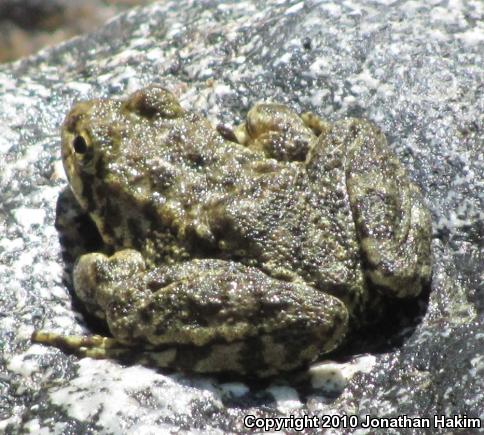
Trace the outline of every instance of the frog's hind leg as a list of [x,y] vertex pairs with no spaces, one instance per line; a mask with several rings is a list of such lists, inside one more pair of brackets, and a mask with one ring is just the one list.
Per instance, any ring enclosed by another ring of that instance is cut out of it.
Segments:
[[356,228],[360,241],[362,252],[366,262],[366,272],[371,281],[389,295],[400,297],[416,296],[430,279],[431,269],[430,259],[431,225],[430,216],[418,187],[410,181],[403,166],[391,151],[382,132],[373,124],[365,120],[349,119],[339,123],[336,133],[341,137],[346,137],[346,182]]
[[138,363],[160,368],[169,368],[174,366],[174,361],[181,356],[187,359],[183,352],[179,354],[175,348],[159,349],[152,348],[146,344],[142,349],[128,346],[113,338],[96,335],[85,336],[71,335],[66,336],[64,335],[42,330],[38,330],[33,333],[31,338],[32,342],[52,346],[57,348],[67,353],[76,355],[81,358],[86,357],[97,359],[115,359],[132,363]]
[[343,302],[300,281],[283,281],[270,277],[258,269],[223,260],[209,259],[196,259],[158,268],[141,276],[137,276],[112,290],[110,302],[107,306],[106,317],[111,333],[136,353],[136,362],[148,360],[148,365],[200,373],[226,372],[265,377],[303,367],[316,359],[320,353],[329,352],[339,345],[345,336],[348,326],[348,313]]
[[[213,374],[218,371],[240,373],[240,357],[250,362],[253,367],[249,374],[264,377],[273,375],[279,371],[274,370],[263,355],[257,356],[257,347],[261,345],[273,347],[278,345],[269,337],[249,340],[248,342],[241,342],[217,344],[206,346],[173,346],[157,347],[146,344],[141,348],[127,346],[116,339],[97,335],[86,336],[70,335],[64,335],[42,330],[38,330],[33,333],[31,338],[32,342],[56,347],[66,353],[75,355],[81,358],[86,357],[97,359],[115,359],[129,363],[139,363],[150,367],[170,369],[176,368],[181,371]],[[278,352],[284,353],[281,347]],[[224,370],[219,370],[222,366]]]
[[171,368],[176,367],[182,370],[202,372],[212,372],[222,360],[225,367],[236,367],[238,357],[242,349],[243,345],[239,343],[211,346],[209,350],[205,347],[196,348],[191,346],[179,347],[156,348],[145,344],[143,348],[130,347],[113,338],[96,335],[85,336],[75,335],[64,335],[43,330],[35,330],[31,338],[32,342],[55,347],[69,354],[73,354],[81,358],[86,357],[97,359],[115,359],[144,364],[148,366],[160,368]]
[[[348,328],[348,313],[343,302],[333,296],[310,286],[299,280],[285,281],[274,278],[255,268],[228,261],[213,259],[196,259],[171,265],[160,266],[150,271],[136,270],[138,262],[132,251],[121,251],[110,257],[95,254],[82,256],[74,271],[74,281],[77,293],[95,298],[98,305],[105,310],[105,319],[113,338],[98,336],[80,337],[37,331],[31,336],[34,342],[55,346],[82,357],[113,358],[129,363],[135,362],[161,368],[180,369],[187,372],[208,373],[226,372],[261,377],[266,377],[300,368],[314,361],[320,354],[333,350],[344,338]],[[116,281],[121,267],[128,268],[121,283]]]

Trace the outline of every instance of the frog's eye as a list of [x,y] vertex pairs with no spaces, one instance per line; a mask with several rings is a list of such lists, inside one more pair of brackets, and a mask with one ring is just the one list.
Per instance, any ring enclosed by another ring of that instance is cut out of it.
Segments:
[[88,148],[86,141],[83,136],[79,135],[78,135],[73,139],[73,143],[72,143],[74,151],[78,154],[85,154]]

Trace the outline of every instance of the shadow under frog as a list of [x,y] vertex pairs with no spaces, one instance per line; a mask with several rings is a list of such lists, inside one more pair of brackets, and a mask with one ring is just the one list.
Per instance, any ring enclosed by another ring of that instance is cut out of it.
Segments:
[[[305,367],[322,355],[344,349],[370,325],[382,324],[401,304],[413,307],[431,279],[431,221],[418,188],[409,180],[401,164],[391,152],[380,129],[363,119],[347,119],[330,124],[309,113],[298,116],[284,105],[258,104],[249,111],[246,122],[234,130],[214,129],[204,117],[183,109],[172,94],[156,85],[133,93],[125,100],[106,99],[81,102],[73,107],[62,126],[62,157],[77,208],[90,217],[88,234],[98,233],[91,247],[83,248],[74,241],[65,243],[73,258],[78,257],[73,272],[73,288],[78,300],[91,316],[107,324],[109,336],[76,337],[35,330],[33,341],[53,345],[84,357],[134,359],[158,367],[198,373],[230,373],[252,378],[266,378]],[[58,228],[70,228],[58,215]],[[58,210],[69,210],[60,200]],[[76,239],[67,235],[63,242]]]

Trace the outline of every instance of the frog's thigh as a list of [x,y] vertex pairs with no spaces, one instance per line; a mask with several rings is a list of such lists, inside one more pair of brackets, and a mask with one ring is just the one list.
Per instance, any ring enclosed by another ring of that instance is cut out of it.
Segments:
[[93,253],[82,255],[76,264],[73,274],[74,288],[77,295],[85,305],[88,311],[100,318],[104,320],[107,306],[110,303],[113,290],[117,285],[134,276],[144,273],[145,269],[145,263],[143,258],[138,251],[131,249],[125,249],[116,253],[110,257],[100,253]]
[[279,281],[268,276],[256,269],[221,260],[195,260],[169,267],[164,267],[146,274],[143,280],[121,286],[113,294],[113,301],[107,313],[107,320],[114,337],[127,344],[144,342],[153,347],[175,349],[170,362],[166,362],[166,351],[158,366],[168,365],[200,372],[232,371],[242,373],[256,372],[261,376],[292,369],[314,360],[320,353],[329,351],[336,347],[345,335],[347,327],[347,311],[342,302],[332,296],[318,291],[304,284]]
[[422,284],[430,279],[430,257],[431,225],[430,216],[419,190],[409,179],[402,165],[388,147],[384,136],[379,129],[368,121],[354,119],[345,121],[343,127],[346,131],[347,161],[346,174],[348,193],[361,245],[368,267],[367,272],[371,281],[396,296],[402,297],[417,295],[421,290]]

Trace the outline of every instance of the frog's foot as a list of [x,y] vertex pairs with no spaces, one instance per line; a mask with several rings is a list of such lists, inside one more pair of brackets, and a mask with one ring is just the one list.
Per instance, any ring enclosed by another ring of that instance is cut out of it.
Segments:
[[[97,359],[115,359],[126,360],[130,362],[136,362],[160,368],[167,368],[174,367],[174,363],[177,353],[175,349],[168,349],[150,350],[149,346],[145,348],[140,348],[128,346],[113,338],[96,335],[85,336],[75,335],[64,335],[43,330],[35,330],[31,337],[31,342],[55,347],[69,354],[73,354],[81,358],[86,357]],[[178,364],[182,369],[184,364]]]
[[309,126],[294,112],[286,106],[279,104],[261,103],[251,108],[247,115],[246,121],[232,131],[223,127],[219,127],[218,131],[226,139],[240,143],[255,151],[262,152],[266,157],[275,159],[279,161],[304,161],[309,148],[315,137]]
[[72,353],[81,357],[89,357],[97,359],[113,358],[117,358],[121,357],[132,350],[127,347],[114,338],[105,337],[97,335],[86,336],[68,335],[68,336],[43,330],[35,330],[31,338],[32,342],[56,347],[68,353]]
[[306,126],[311,129],[316,136],[326,135],[331,129],[331,124],[321,118],[313,112],[305,112],[301,114],[301,118]]

